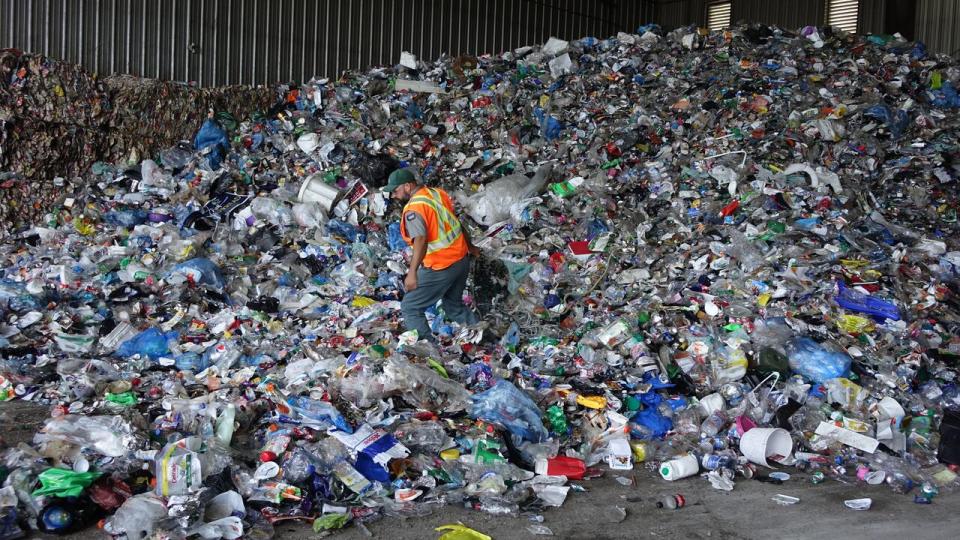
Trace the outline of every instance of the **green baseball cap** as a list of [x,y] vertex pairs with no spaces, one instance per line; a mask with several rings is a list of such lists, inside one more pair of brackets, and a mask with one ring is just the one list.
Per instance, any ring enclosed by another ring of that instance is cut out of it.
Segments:
[[388,182],[382,191],[390,193],[400,186],[410,182],[416,181],[415,177],[411,171],[405,168],[394,170],[388,177]]

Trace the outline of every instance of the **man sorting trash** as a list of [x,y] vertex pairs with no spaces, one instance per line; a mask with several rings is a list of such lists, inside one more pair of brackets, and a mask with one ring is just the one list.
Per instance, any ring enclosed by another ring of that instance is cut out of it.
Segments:
[[387,185],[383,189],[393,199],[406,202],[402,214],[400,231],[403,238],[414,250],[404,282],[405,294],[401,304],[404,327],[408,330],[417,330],[420,338],[436,341],[428,326],[425,311],[442,299],[442,306],[446,317],[461,324],[467,325],[477,323],[476,315],[463,302],[462,297],[470,268],[471,256],[479,255],[479,249],[472,244],[467,231],[455,214],[450,196],[443,189],[421,186],[409,169],[399,169],[390,174]]

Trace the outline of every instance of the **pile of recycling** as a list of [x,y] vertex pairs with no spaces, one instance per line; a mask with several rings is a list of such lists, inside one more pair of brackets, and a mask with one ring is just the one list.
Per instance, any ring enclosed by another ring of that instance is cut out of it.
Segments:
[[12,230],[31,225],[58,203],[64,193],[97,161],[138,161],[191,135],[211,108],[221,112],[226,122],[230,116],[245,117],[256,111],[268,108],[276,96],[273,89],[238,86],[199,88],[179,83],[146,79],[124,75],[113,75],[101,78],[76,65],[13,49],[0,49],[0,211],[0,237]]
[[[797,31],[745,25],[719,33],[648,26],[607,39],[558,40],[493,56],[442,58],[430,64],[405,53],[398,65],[282,89],[271,113],[230,128],[211,116],[193,138],[138,163],[94,164],[84,188],[68,195],[39,222],[10,236],[2,247],[2,396],[50,406],[52,414],[34,440],[3,453],[2,539],[29,527],[68,533],[108,515],[103,528],[116,537],[270,538],[276,521],[301,520],[322,532],[389,516],[420,516],[449,504],[537,520],[602,474],[638,482],[624,471],[647,467],[665,481],[706,482],[720,490],[749,489],[750,478],[782,481],[782,468],[814,481],[861,483],[865,498],[847,505],[865,509],[876,483],[928,503],[956,485],[960,458],[958,189],[958,65],[898,36],[856,36],[814,26]],[[455,194],[466,226],[483,253],[466,294],[485,322],[465,328],[445,320],[441,304],[429,313],[436,344],[403,329],[398,309],[409,250],[399,235],[398,205],[378,190],[399,166]]]

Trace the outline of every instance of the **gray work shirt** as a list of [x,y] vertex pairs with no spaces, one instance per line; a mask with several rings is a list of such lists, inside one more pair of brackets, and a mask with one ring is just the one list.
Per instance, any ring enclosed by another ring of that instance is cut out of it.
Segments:
[[427,235],[426,223],[422,216],[416,212],[408,211],[403,216],[405,229],[408,235],[411,239]]

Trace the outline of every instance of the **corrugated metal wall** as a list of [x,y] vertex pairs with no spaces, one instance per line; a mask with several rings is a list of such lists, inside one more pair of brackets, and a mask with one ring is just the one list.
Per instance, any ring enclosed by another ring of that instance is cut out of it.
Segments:
[[924,41],[929,50],[954,55],[960,54],[960,0],[917,0],[916,25],[917,38]]
[[[774,24],[784,28],[794,29],[809,25],[824,24],[825,0],[733,0],[732,22],[744,21]],[[655,14],[655,20],[665,28],[673,28],[693,23],[704,26],[706,10],[710,0],[659,0]],[[861,0],[859,23],[861,32],[881,32],[883,27],[883,10],[886,0]]]
[[655,21],[665,29],[669,30],[674,28],[691,24],[704,25],[705,21],[706,6],[707,2],[704,0],[658,0],[654,17]]
[[738,0],[733,3],[733,21],[743,21],[758,22],[777,25],[784,28],[794,29],[809,25],[821,24],[823,20],[823,9],[825,5],[823,0],[797,0],[781,1],[759,0]]
[[881,34],[884,33],[884,22],[886,7],[886,0],[860,0],[860,7],[858,20],[859,32],[864,34],[871,33]]
[[[824,24],[826,0],[733,0],[733,22],[746,21],[773,24],[786,28],[797,28],[812,24]],[[916,0],[916,19],[913,32],[915,38],[924,42],[930,51],[957,55],[960,50],[960,0]],[[665,28],[670,29],[689,24],[705,25],[706,7],[710,0],[658,0],[653,19]],[[889,0],[860,0],[859,29],[860,33],[885,33],[885,15]],[[909,29],[900,28],[895,30],[909,35]]]
[[12,47],[74,62],[100,73],[124,73],[167,80],[195,81],[201,85],[256,84],[308,79],[314,75],[334,77],[346,70],[398,62],[401,49],[428,60],[443,54],[499,52],[527,44],[543,43],[550,35],[570,39],[586,36],[606,37],[620,31],[632,31],[653,17],[653,0],[119,0],[0,0],[0,47]]

